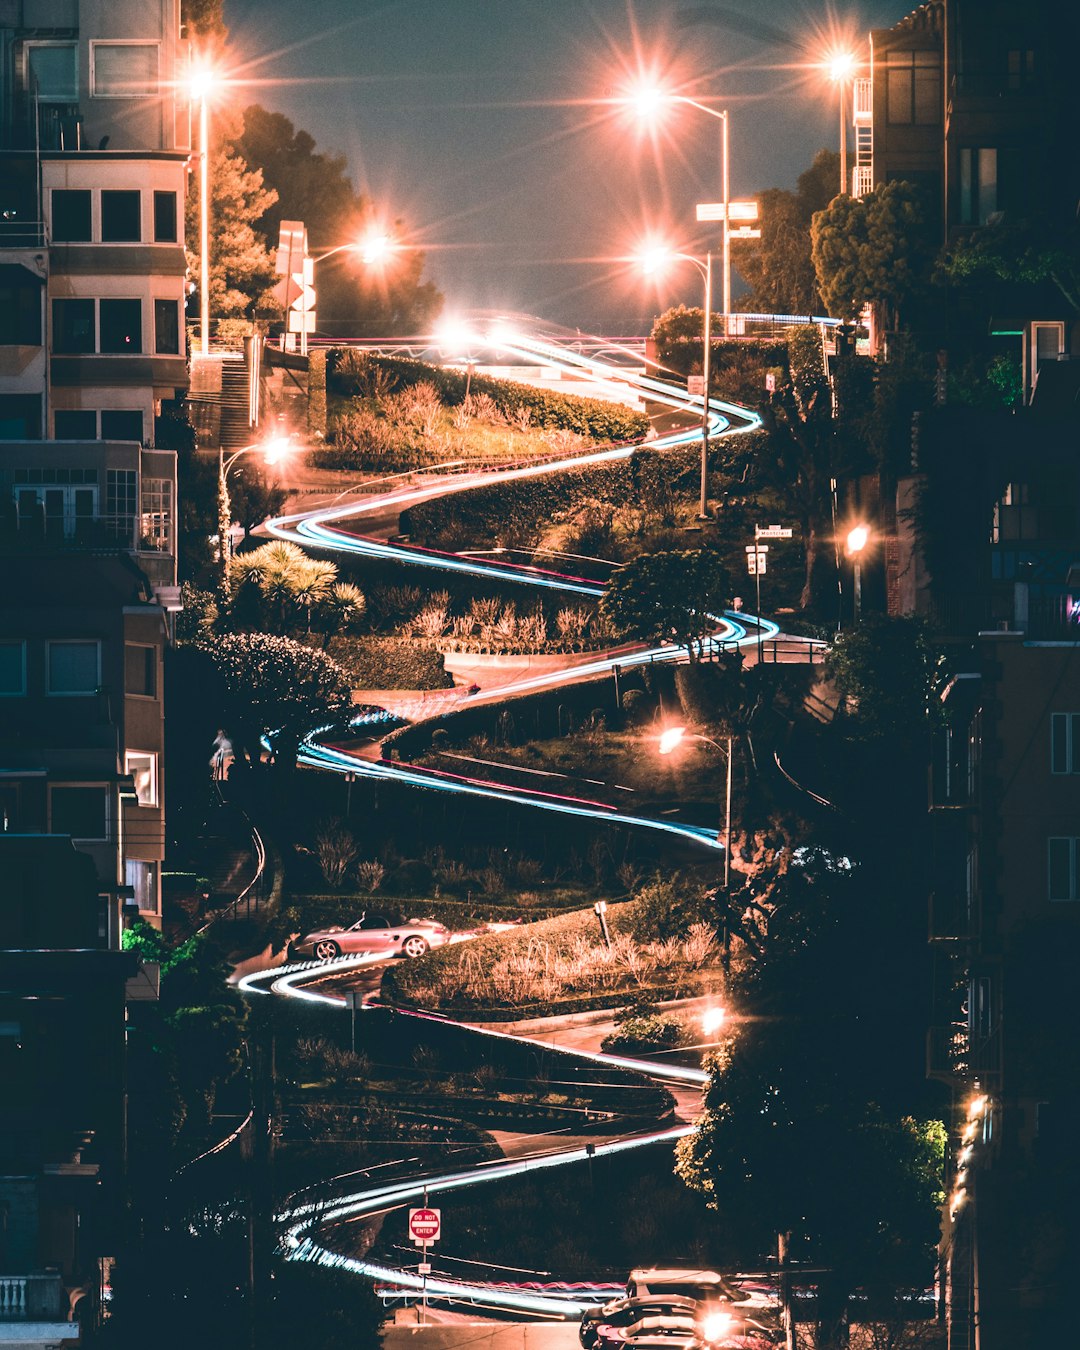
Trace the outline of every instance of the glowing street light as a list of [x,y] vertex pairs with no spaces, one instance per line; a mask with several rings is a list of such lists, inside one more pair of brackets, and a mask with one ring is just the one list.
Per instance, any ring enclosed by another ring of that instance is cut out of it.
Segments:
[[852,81],[857,64],[857,59],[850,51],[835,51],[827,60],[826,67],[830,79],[838,85],[840,97],[840,193],[850,193],[850,187],[847,180],[847,149],[846,94],[848,84]]
[[704,283],[703,383],[699,517],[702,521],[708,518],[707,501],[707,465],[710,409],[712,314],[712,254],[708,251],[704,262],[691,255],[673,251],[662,245],[650,244],[642,248],[637,255],[645,275],[656,275],[673,261],[691,262],[701,273]]
[[695,740],[712,746],[726,756],[725,836],[724,853],[724,873],[723,884],[726,897],[729,888],[730,870],[731,805],[732,789],[732,735],[726,737],[726,748],[710,738],[697,733],[688,732],[684,726],[675,726],[665,730],[658,739],[659,754],[666,755],[671,753],[686,740]]
[[729,115],[726,109],[720,110],[685,95],[680,95],[654,85],[641,85],[628,91],[619,101],[632,108],[642,123],[652,123],[673,105],[686,105],[722,121],[721,157],[723,216],[722,248],[723,268],[723,289],[722,293],[725,333],[728,329],[731,300],[730,228]]
[[870,539],[870,529],[864,524],[858,524],[849,530],[846,540],[846,551],[853,561],[854,591],[853,614],[855,627],[858,625],[861,605],[861,557]]
[[702,1017],[702,1028],[705,1035],[710,1036],[715,1035],[725,1024],[727,1017],[727,1009],[720,1005],[715,1005],[705,1011]]
[[227,483],[227,475],[239,458],[247,453],[258,452],[262,454],[266,465],[271,466],[281,463],[297,448],[288,436],[276,436],[264,441],[255,442],[241,447],[225,459],[223,449],[219,444],[218,507],[218,555],[221,566],[221,583],[223,591],[226,584],[229,564],[232,555],[231,538],[232,515]]

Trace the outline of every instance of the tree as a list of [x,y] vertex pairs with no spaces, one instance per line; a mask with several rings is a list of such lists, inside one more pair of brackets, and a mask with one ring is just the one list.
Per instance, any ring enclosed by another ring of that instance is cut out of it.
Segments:
[[643,555],[614,570],[599,607],[619,635],[643,641],[674,642],[685,648],[692,662],[701,657],[704,637],[717,626],[715,617],[727,606],[732,591],[727,570],[717,555],[709,550],[660,552]]
[[265,520],[280,513],[287,498],[287,492],[279,484],[271,482],[259,464],[242,462],[229,482],[229,495],[233,517],[244,528],[245,537],[249,537],[251,529]]
[[940,655],[930,642],[924,622],[913,618],[891,618],[878,614],[866,614],[859,626],[837,636],[826,659],[826,673],[842,694],[857,703],[857,725],[862,735],[873,740],[898,739],[902,746],[923,741],[929,728],[928,713],[939,671]]
[[1034,219],[988,225],[955,242],[943,260],[942,269],[947,280],[958,285],[970,283],[985,290],[987,282],[998,284],[998,289],[1021,288],[1029,292],[1034,289],[1056,294],[1059,303],[1063,298],[1072,314],[1080,314],[1080,227],[1074,219],[1063,225],[1055,221]]
[[[263,186],[263,176],[225,143],[211,150],[209,169],[211,206],[210,289],[211,311],[217,319],[280,313],[280,305],[271,290],[277,279],[273,261],[262,239],[252,225],[275,202],[277,193]],[[199,239],[200,204],[197,190],[188,194],[186,206],[186,237],[194,245]],[[193,277],[200,276],[200,256],[194,248],[188,248],[188,266]]]
[[[312,611],[329,597],[338,575],[338,567],[328,561],[312,558],[296,545],[286,541],[273,540],[255,550],[234,556],[230,561],[228,579],[235,617],[241,618],[252,611],[259,622],[266,624],[275,632],[282,633],[295,629],[300,611],[306,613],[306,629],[310,632]],[[256,606],[251,603],[252,592],[259,598]]]
[[884,184],[862,198],[840,195],[811,220],[812,254],[818,288],[831,316],[852,321],[867,303],[880,305],[889,313],[891,327],[897,327],[899,311],[915,300],[928,283],[934,247],[919,189],[911,183],[896,181]]
[[800,175],[796,192],[775,188],[758,193],[760,240],[732,241],[732,256],[735,266],[751,287],[749,293],[740,297],[739,304],[743,310],[790,314],[814,314],[820,312],[821,302],[811,251],[811,222],[815,213],[825,209],[836,194],[839,183],[839,155],[834,151],[820,150],[810,168]]
[[[262,181],[275,198],[253,222],[270,250],[276,247],[281,219],[303,220],[307,226],[315,254],[361,238],[374,223],[369,202],[355,190],[346,172],[346,158],[318,152],[313,138],[282,115],[253,104],[244,111],[242,130],[233,143],[233,151],[262,174]],[[318,275],[320,326],[341,327],[350,335],[369,331],[384,335],[428,331],[442,307],[442,296],[431,282],[421,282],[425,258],[423,250],[409,249],[401,252],[384,272],[365,270],[353,254],[346,249],[321,264]]]
[[222,681],[225,704],[223,719],[236,747],[244,753],[249,763],[258,759],[263,735],[271,738],[276,764],[286,773],[294,767],[301,738],[314,727],[350,713],[352,709],[351,686],[347,671],[325,653],[285,637],[255,633],[227,636],[203,647]]

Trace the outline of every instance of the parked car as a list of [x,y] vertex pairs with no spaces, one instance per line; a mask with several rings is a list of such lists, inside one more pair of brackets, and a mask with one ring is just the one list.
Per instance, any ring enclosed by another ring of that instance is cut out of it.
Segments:
[[450,930],[434,920],[410,919],[399,925],[392,925],[384,916],[363,914],[351,927],[333,925],[315,931],[289,944],[290,958],[300,960],[307,959],[330,960],[342,955],[374,953],[390,956],[399,955],[414,958],[422,955],[432,948],[446,944],[451,938]]
[[587,1309],[582,1316],[579,1328],[579,1341],[584,1350],[593,1350],[597,1343],[598,1330],[601,1326],[614,1328],[627,1327],[647,1316],[694,1316],[698,1304],[691,1298],[676,1296],[652,1298],[619,1298],[599,1307]]
[[725,1350],[729,1347],[766,1347],[783,1341],[782,1325],[777,1308],[768,1294],[743,1290],[728,1277],[716,1271],[678,1268],[651,1268],[632,1270],[627,1283],[628,1301],[657,1300],[679,1298],[693,1302],[696,1319],[696,1336],[686,1345],[686,1350]]

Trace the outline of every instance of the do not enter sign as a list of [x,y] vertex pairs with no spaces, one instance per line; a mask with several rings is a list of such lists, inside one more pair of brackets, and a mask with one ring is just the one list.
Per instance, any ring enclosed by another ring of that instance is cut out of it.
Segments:
[[441,1222],[441,1211],[437,1209],[425,1208],[417,1208],[409,1210],[409,1229],[412,1240],[416,1244],[427,1244],[438,1240],[440,1236]]

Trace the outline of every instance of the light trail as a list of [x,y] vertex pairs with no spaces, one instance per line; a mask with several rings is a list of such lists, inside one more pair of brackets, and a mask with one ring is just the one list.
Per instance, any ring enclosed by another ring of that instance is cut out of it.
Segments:
[[[330,1202],[312,1202],[284,1209],[277,1217],[288,1257],[362,1273],[403,1293],[417,1293],[507,1311],[525,1311],[549,1317],[572,1318],[612,1296],[609,1286],[591,1286],[573,1298],[565,1291],[528,1290],[504,1284],[420,1275],[333,1251],[317,1239],[320,1229],[397,1207],[427,1195],[442,1195],[676,1140],[694,1131],[691,1124],[591,1145],[367,1187]],[[447,553],[351,532],[346,526],[429,499],[507,481],[613,463],[629,458],[641,447],[636,443],[509,469],[475,473],[270,521],[272,535],[327,549],[498,581],[508,581],[593,597],[603,595],[604,585],[548,570]],[[653,831],[713,849],[722,848],[717,830],[627,814],[606,805],[429,770],[386,760],[372,761],[317,739],[332,729],[323,728],[303,741],[298,761],[313,767],[395,782],[423,790],[462,793],[547,811]],[[517,332],[498,339],[503,350],[621,382],[665,406],[701,417],[703,402],[668,383]],[[294,962],[245,976],[237,983],[245,993],[266,993],[344,1007],[343,997],[304,987],[323,977],[376,964],[386,957],[374,954],[341,958],[329,963]],[[537,1050],[595,1064],[638,1072],[654,1080],[700,1087],[708,1080],[703,1070],[558,1047],[496,1030],[451,1023],[479,1036],[534,1045]],[[611,673],[611,669],[678,661],[683,653],[673,646],[605,656],[548,674],[528,677],[498,691],[501,699]],[[779,626],[763,618],[729,612],[716,618],[717,630],[705,643],[713,652],[740,647],[779,635]],[[720,399],[709,398],[710,436],[757,429],[762,423],[755,412]],[[700,441],[700,424],[646,442],[659,451]],[[400,1015],[448,1023],[431,1013],[397,1010]]]

